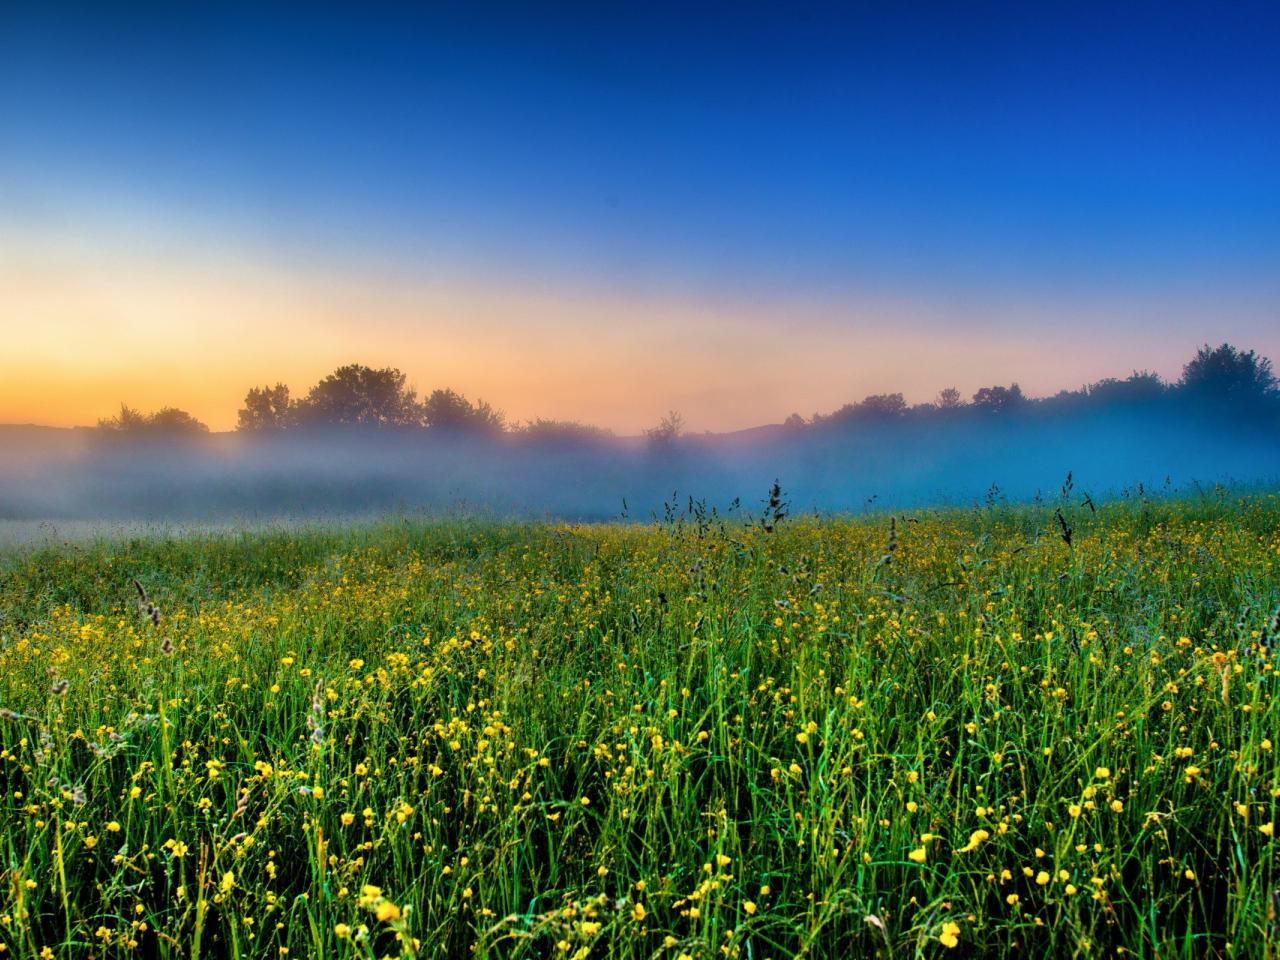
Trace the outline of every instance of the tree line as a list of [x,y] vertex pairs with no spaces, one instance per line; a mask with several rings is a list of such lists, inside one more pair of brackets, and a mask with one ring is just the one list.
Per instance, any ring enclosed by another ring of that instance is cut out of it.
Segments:
[[[908,406],[902,393],[875,394],[826,414],[816,413],[808,419],[792,413],[783,426],[796,431],[860,422],[881,422],[904,418],[939,418],[963,412],[973,415],[1010,416],[1037,410],[1066,413],[1118,409],[1153,409],[1173,405],[1212,412],[1229,406],[1234,412],[1269,416],[1280,414],[1280,387],[1269,359],[1224,343],[1217,347],[1203,346],[1185,366],[1179,379],[1168,383],[1153,372],[1136,372],[1124,379],[1109,378],[1046,398],[1028,398],[1017,384],[987,386],[976,391],[967,401],[954,386],[941,390],[933,401]],[[508,424],[503,414],[483,400],[472,401],[452,389],[436,389],[420,399],[399,369],[348,364],[323,378],[303,396],[294,398],[286,384],[250,388],[238,413],[237,431],[255,436],[320,428],[349,427],[419,429],[444,434],[496,437],[509,434],[548,441],[600,440],[614,436],[610,430],[576,422],[538,419],[523,424]],[[183,410],[168,406],[147,415],[124,404],[116,416],[99,421],[97,429],[102,434],[158,437],[195,436],[209,432],[207,426]],[[674,411],[645,433],[650,443],[661,445],[675,441],[685,432],[684,419]]]

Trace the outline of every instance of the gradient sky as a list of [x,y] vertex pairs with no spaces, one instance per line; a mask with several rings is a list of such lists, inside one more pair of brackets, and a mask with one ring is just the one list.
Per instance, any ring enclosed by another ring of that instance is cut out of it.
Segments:
[[829,410],[873,392],[900,390],[916,402],[953,383],[964,391],[1015,379],[1035,395],[1146,367],[1173,378],[1201,342],[1228,340],[1280,359],[1280,7],[1273,3],[759,5],[436,5],[410,13],[397,6],[0,3],[0,422],[91,423],[124,401],[147,409],[172,403],[227,429],[248,386],[283,379],[299,393],[341,362],[399,366],[421,391],[443,385],[489,400],[513,418],[574,418],[634,432],[676,407],[694,429],[731,429]]

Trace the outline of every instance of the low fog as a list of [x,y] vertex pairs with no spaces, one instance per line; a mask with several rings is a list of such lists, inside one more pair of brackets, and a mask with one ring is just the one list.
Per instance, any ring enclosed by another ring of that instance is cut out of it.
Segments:
[[296,430],[264,435],[229,433],[178,439],[103,438],[99,431],[5,427],[0,434],[0,520],[50,520],[218,522],[367,517],[391,513],[583,520],[648,520],[673,502],[683,511],[690,496],[724,512],[758,515],[776,477],[793,512],[851,512],[1056,496],[1070,470],[1076,496],[1102,500],[1127,495],[1186,490],[1202,485],[1271,482],[1280,476],[1280,431],[1274,411],[1194,410],[1179,406],[1062,413],[1029,405],[1025,411],[986,412],[970,409],[765,427],[733,434],[646,438],[535,439],[509,434],[474,436],[414,428],[358,427]]

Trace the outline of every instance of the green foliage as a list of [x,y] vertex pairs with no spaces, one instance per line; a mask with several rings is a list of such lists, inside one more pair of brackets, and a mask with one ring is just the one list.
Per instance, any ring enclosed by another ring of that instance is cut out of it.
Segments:
[[[1280,780],[1274,753],[1280,499],[1273,495],[1079,506],[1067,485],[1055,504],[841,520],[790,518],[768,535],[752,520],[594,526],[433,523],[97,543],[9,555],[0,574],[0,940],[10,957],[225,956],[724,957],[1007,955],[1267,956],[1277,934],[1268,903],[1280,883],[1274,835]],[[161,614],[158,627],[139,611],[135,576]]]

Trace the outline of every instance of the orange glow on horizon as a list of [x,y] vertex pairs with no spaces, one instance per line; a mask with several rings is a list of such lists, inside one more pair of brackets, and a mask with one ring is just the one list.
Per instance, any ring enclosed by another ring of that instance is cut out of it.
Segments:
[[[539,417],[580,420],[629,434],[651,425],[670,408],[682,411],[692,431],[737,429],[781,421],[790,413],[828,412],[871,393],[902,391],[911,403],[931,399],[941,387],[956,385],[967,395],[981,385],[1017,380],[1031,395],[1043,395],[1139,367],[1174,376],[1206,335],[1196,327],[1196,305],[1147,304],[1142,310],[1111,305],[1131,332],[1114,337],[1105,351],[1076,332],[1070,318],[1108,305],[1061,305],[1055,311],[1008,303],[990,316],[932,303],[770,303],[628,297],[602,290],[499,289],[463,282],[447,287],[361,276],[357,271],[290,270],[224,251],[18,239],[0,234],[0,313],[6,325],[0,365],[0,423],[30,422],[61,426],[90,425],[116,411],[121,401],[145,411],[172,404],[188,411],[216,430],[232,429],[248,387],[284,381],[297,397],[337,365],[353,362],[401,368],[421,393],[446,385],[503,410],[511,422]],[[1219,320],[1215,333],[1266,353],[1278,343],[1260,342],[1252,322],[1229,331]],[[1179,315],[1186,334],[1157,336]]]

